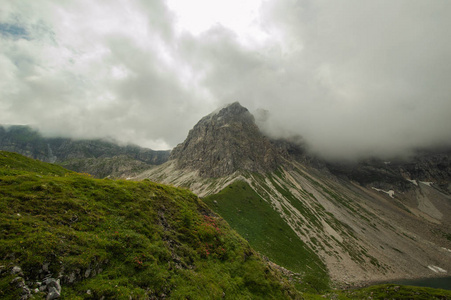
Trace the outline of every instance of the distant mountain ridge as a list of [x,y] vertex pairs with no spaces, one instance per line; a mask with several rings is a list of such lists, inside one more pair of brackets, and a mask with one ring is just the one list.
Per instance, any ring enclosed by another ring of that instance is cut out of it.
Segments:
[[38,159],[45,162],[57,163],[69,169],[79,172],[86,172],[98,177],[105,177],[109,175],[116,176],[122,176],[163,163],[168,159],[170,151],[156,151],[133,145],[122,146],[110,141],[98,139],[92,140],[76,140],[68,138],[50,138],[44,137],[36,130],[28,126],[16,125],[11,126],[0,126],[0,150],[16,152],[31,158]]

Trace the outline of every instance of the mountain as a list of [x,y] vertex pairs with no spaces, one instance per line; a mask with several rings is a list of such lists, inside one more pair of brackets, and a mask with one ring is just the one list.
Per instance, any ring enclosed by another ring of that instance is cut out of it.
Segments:
[[187,139],[172,151],[169,161],[145,171],[134,178],[138,180],[149,179],[190,189],[201,197],[213,210],[219,214],[258,251],[274,262],[292,271],[299,273],[303,280],[313,282],[319,287],[329,285],[327,277],[336,285],[356,285],[392,279],[443,276],[451,269],[451,173],[450,152],[445,150],[438,153],[423,152],[412,158],[405,160],[382,161],[375,159],[352,164],[324,161],[306,152],[301,144],[282,140],[272,140],[262,135],[249,111],[236,102],[201,119],[189,133]]
[[177,160],[177,167],[181,169],[188,168],[194,168],[198,170],[200,176],[205,178],[227,176],[233,173],[237,170],[244,170],[252,172],[265,172],[274,171],[277,167],[280,160],[275,150],[268,139],[261,133],[255,122],[254,118],[247,109],[243,107],[237,102],[228,106],[201,119],[189,133],[187,139],[172,150],[169,160]]
[[133,145],[121,146],[114,142],[99,139],[95,140],[75,140],[67,138],[45,138],[37,131],[28,126],[0,126],[0,150],[10,151],[47,162],[56,163],[75,171],[88,173],[100,178],[109,176],[118,177],[126,177],[167,161],[170,151],[156,151],[149,149],[143,148]]

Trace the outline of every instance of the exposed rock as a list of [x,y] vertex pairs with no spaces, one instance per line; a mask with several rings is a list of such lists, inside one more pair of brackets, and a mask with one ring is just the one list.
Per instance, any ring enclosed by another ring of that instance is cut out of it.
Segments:
[[51,300],[59,298],[61,294],[61,288],[60,281],[58,278],[57,280],[53,278],[46,278],[44,281],[45,286],[47,291],[48,291],[47,300]]
[[17,266],[14,266],[11,271],[11,274],[16,274],[20,276],[23,276],[23,273],[21,267]]
[[69,283],[74,283],[76,279],[76,277],[75,272],[73,272],[69,275],[68,280]]
[[183,143],[178,145],[171,153],[170,159],[177,159],[178,168],[190,168],[198,170],[201,177],[217,177],[226,176],[231,174],[238,170],[263,173],[275,170],[279,164],[279,160],[276,150],[270,142],[260,131],[255,122],[254,118],[247,109],[243,107],[237,102],[228,106],[201,119],[189,133],[187,138]]
[[56,288],[52,287],[50,287],[49,290],[49,292],[46,298],[46,300],[51,300],[56,299],[60,297],[60,293]]
[[22,289],[21,298],[19,299],[23,300],[26,300],[31,298],[31,292],[30,288],[26,285],[24,278],[20,277],[17,277],[13,279],[10,284],[11,284],[17,287],[18,288]]

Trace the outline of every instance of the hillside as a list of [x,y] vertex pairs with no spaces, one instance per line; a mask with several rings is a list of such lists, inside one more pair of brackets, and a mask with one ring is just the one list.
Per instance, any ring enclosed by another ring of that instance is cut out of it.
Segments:
[[7,299],[50,298],[61,292],[61,299],[218,299],[222,298],[235,299],[296,299],[298,294],[274,266],[269,265],[221,218],[216,215],[196,196],[189,191],[153,183],[149,181],[133,182],[123,180],[93,179],[89,176],[72,172],[58,166],[33,160],[14,153],[0,151],[0,298]]

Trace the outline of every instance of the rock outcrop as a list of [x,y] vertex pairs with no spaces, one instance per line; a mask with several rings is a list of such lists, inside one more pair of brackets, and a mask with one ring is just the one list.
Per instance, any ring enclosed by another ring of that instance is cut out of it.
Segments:
[[251,113],[237,102],[235,102],[201,119],[189,133],[187,139],[176,147],[171,153],[170,160],[177,160],[177,166],[180,168],[191,168],[199,171],[199,175],[203,177],[218,177],[230,175],[236,171],[246,171],[263,173],[273,171],[279,166],[281,159],[276,149],[266,137],[259,130]]

